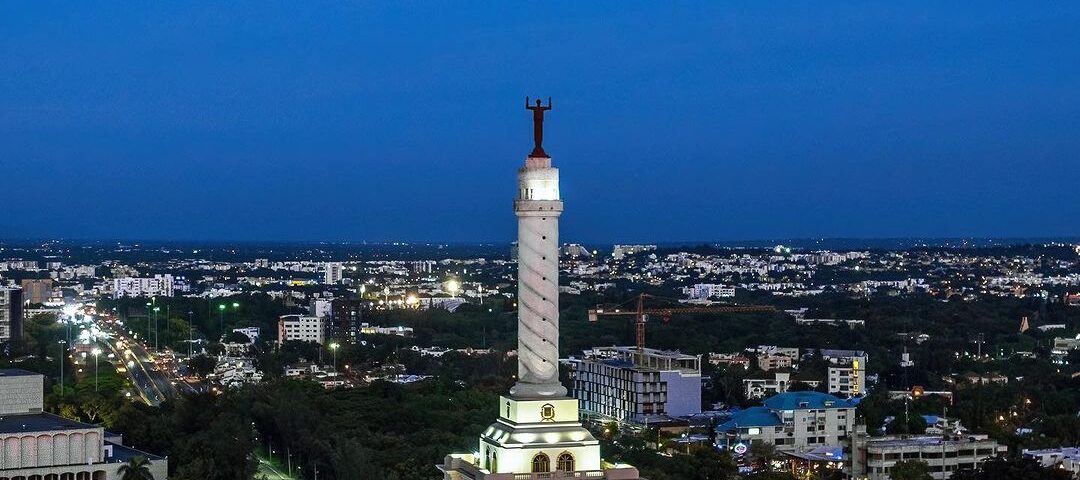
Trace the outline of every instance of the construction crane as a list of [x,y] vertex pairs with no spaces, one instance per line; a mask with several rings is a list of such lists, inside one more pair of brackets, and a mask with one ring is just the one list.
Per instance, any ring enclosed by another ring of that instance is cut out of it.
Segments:
[[743,313],[776,312],[776,307],[756,305],[730,305],[708,306],[672,307],[649,308],[645,309],[645,298],[662,298],[652,295],[641,293],[637,299],[636,310],[608,309],[597,308],[588,310],[588,321],[597,322],[600,316],[635,315],[636,339],[636,344],[638,351],[643,351],[645,347],[645,326],[648,315],[660,315],[664,323],[668,323],[673,315],[680,314],[719,313]]

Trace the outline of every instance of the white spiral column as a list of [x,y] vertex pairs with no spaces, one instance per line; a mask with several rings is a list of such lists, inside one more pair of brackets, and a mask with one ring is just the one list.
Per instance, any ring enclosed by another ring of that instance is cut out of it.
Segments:
[[530,157],[518,174],[518,192],[514,207],[518,222],[518,383],[510,390],[513,397],[524,398],[565,397],[567,392],[559,381],[559,354],[558,221],[563,209],[563,204],[559,197],[558,170],[552,167],[550,157]]

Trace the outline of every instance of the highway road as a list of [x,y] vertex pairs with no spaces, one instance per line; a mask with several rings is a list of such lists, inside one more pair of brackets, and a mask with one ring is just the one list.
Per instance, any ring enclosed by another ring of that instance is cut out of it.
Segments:
[[195,389],[175,373],[173,365],[162,360],[172,358],[171,354],[159,356],[114,324],[102,322],[98,327],[110,333],[109,347],[118,359],[122,359],[130,379],[143,400],[150,405],[159,405],[166,400],[178,397],[182,391],[186,393],[194,393]]

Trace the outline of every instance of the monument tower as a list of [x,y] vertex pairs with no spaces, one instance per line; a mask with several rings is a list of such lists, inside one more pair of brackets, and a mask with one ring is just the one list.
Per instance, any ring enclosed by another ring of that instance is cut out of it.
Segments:
[[571,479],[576,478],[634,480],[639,478],[636,468],[625,465],[610,465],[601,460],[598,440],[580,423],[578,401],[567,396],[567,390],[559,382],[558,221],[564,207],[560,198],[558,170],[542,147],[544,114],[552,109],[550,97],[545,107],[539,99],[533,105],[526,97],[526,109],[533,112],[534,147],[518,172],[518,189],[513,205],[518,221],[518,377],[509,395],[500,397],[499,418],[480,435],[479,448],[473,453],[448,455],[439,467],[444,473],[444,480],[480,480]]

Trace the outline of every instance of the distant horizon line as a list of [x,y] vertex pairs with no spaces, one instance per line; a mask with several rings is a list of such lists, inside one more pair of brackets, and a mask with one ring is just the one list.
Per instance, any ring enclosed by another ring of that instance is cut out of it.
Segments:
[[[759,247],[788,243],[799,244],[828,243],[887,243],[892,242],[955,243],[970,242],[1002,246],[1058,242],[1067,243],[1080,242],[1080,235],[1066,236],[952,236],[820,237],[783,237],[731,240],[708,240],[614,241],[568,241],[561,244],[599,245],[603,246],[626,245],[689,246],[713,246],[736,247],[744,245]],[[106,243],[167,245],[173,244],[244,245],[276,244],[281,245],[392,246],[397,245],[493,246],[514,244],[512,240],[491,241],[487,240],[449,241],[427,240],[263,240],[248,239],[242,240],[216,239],[144,239],[122,238],[0,237],[0,243],[55,242],[98,244]]]

